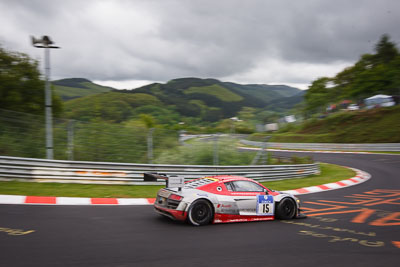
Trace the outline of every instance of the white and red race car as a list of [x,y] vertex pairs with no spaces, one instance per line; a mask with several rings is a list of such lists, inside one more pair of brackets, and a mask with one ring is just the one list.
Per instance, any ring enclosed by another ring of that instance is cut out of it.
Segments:
[[273,220],[276,218],[285,220],[295,218],[303,218],[306,216],[300,213],[300,200],[293,195],[268,189],[261,184],[251,179],[238,176],[222,175],[205,177],[185,182],[183,177],[175,177],[172,182],[173,177],[169,177],[162,175],[145,173],[145,181],[156,181],[157,179],[163,179],[167,180],[167,187],[159,190],[154,205],[155,211],[160,214],[179,221],[187,221],[193,225],[197,226],[212,223],[244,222]]

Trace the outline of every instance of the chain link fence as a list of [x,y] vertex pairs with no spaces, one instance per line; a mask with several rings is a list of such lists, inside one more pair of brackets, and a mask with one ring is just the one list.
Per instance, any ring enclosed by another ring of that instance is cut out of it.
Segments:
[[[179,132],[172,130],[162,129],[158,128],[152,129],[125,124],[116,124],[97,121],[86,122],[73,120],[59,119],[55,118],[53,124],[54,148],[54,158],[62,160],[121,162],[151,163],[153,158],[157,158],[158,154],[162,151],[174,148],[179,145]],[[42,158],[46,158],[45,143],[45,125],[44,116],[40,116],[24,113],[0,109],[0,155],[21,157]]]
[[[238,149],[238,141],[246,136],[241,135],[221,134],[210,134],[190,136],[184,135],[179,131],[161,128],[151,128],[141,127],[131,121],[120,123],[109,123],[98,120],[93,120],[89,122],[73,120],[54,118],[53,127],[54,159],[58,160],[104,162],[160,164],[195,165],[251,165],[311,163],[314,161],[298,162],[294,159],[282,161],[267,154],[265,147],[259,151],[245,151]],[[46,158],[45,125],[44,116],[35,115],[7,110],[0,109],[0,156],[7,156],[33,158]]]
[[[185,138],[180,131],[158,128],[152,128],[140,127],[131,122],[121,123],[109,123],[98,120],[88,122],[73,120],[54,118],[53,127],[54,159],[59,160],[105,162],[163,164],[200,165],[248,165],[254,162],[255,152],[244,152],[237,149],[236,144],[237,139],[229,135],[207,135],[184,142]],[[7,156],[33,158],[46,158],[45,125],[45,117],[14,111],[0,109],[0,155]],[[265,162],[259,162],[254,164],[265,164]]]

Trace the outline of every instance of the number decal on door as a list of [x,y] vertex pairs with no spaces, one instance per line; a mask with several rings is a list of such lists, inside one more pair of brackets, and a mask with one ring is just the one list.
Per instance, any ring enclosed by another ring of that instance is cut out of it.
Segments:
[[274,215],[274,201],[273,196],[267,195],[258,195],[257,198],[257,215],[261,215],[265,216],[270,215]]

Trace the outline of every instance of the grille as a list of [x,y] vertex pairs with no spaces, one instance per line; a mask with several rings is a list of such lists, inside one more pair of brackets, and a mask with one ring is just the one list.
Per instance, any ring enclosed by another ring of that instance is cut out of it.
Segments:
[[181,201],[174,200],[159,196],[157,196],[156,200],[156,204],[160,206],[165,207],[169,209],[176,209]]
[[167,208],[174,209],[176,209],[178,206],[180,202],[180,201],[175,200],[167,199]]

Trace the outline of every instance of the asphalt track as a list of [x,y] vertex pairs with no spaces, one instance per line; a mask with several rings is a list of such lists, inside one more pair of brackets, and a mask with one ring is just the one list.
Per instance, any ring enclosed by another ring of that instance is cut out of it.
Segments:
[[162,218],[154,213],[151,206],[56,206],[34,205],[0,205],[0,266],[258,266],[400,266],[400,155],[386,155],[327,154],[311,153],[316,160],[353,167],[369,172],[373,176],[370,180],[359,185],[337,190],[299,196],[309,218],[300,220],[225,224],[195,227]]

